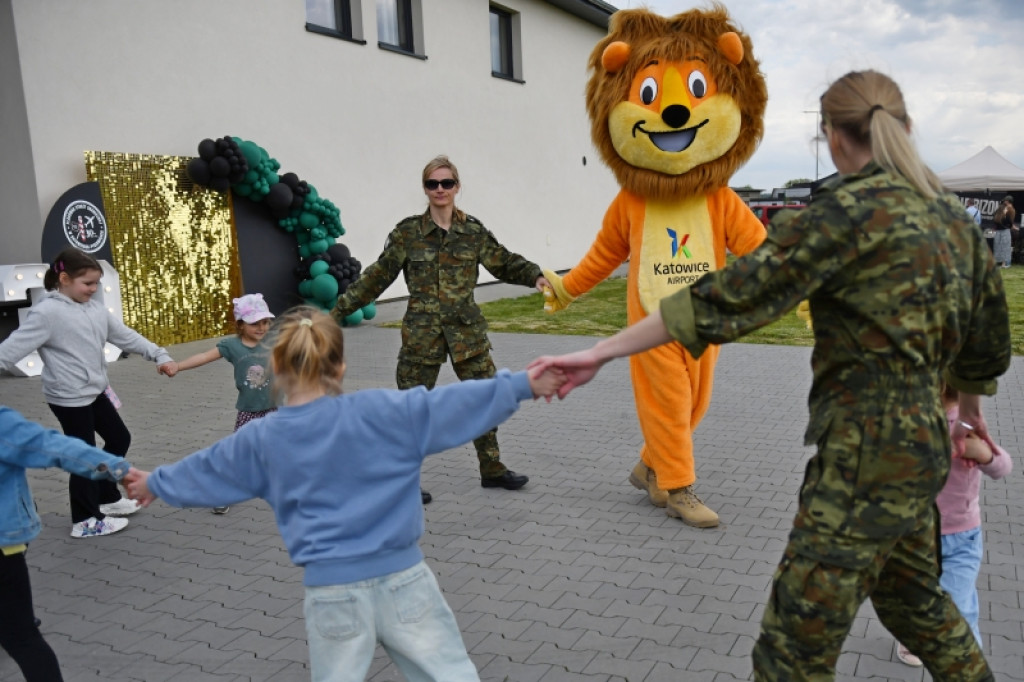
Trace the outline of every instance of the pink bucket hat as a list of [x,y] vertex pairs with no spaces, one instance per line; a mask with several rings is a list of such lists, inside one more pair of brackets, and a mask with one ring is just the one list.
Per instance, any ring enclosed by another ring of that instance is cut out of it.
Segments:
[[244,295],[239,298],[233,299],[235,320],[251,324],[255,323],[261,320],[275,317],[269,310],[267,303],[264,301],[262,293]]

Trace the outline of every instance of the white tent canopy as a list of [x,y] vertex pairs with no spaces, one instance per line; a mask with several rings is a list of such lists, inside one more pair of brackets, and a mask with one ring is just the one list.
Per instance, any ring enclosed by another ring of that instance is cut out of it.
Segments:
[[1008,161],[990,146],[986,146],[983,150],[965,161],[937,174],[939,178],[948,189],[964,191],[1017,191],[1024,190],[1024,170]]

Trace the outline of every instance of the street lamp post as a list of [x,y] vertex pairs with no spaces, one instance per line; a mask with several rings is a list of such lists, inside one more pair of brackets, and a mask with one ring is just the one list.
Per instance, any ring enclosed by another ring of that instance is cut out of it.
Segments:
[[815,181],[819,180],[819,168],[820,146],[820,141],[817,139],[820,132],[819,127],[819,122],[820,110],[804,110],[803,113],[813,113],[815,116],[814,136],[815,142]]

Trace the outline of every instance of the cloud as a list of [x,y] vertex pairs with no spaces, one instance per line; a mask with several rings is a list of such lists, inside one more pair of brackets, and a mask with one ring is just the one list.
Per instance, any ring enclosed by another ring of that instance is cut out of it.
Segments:
[[[956,164],[990,145],[1015,164],[1024,166],[1024,141],[1019,122],[1024,112],[1024,3],[1019,0],[866,0],[731,0],[725,4],[735,22],[750,36],[770,89],[764,140],[752,160],[733,177],[733,184],[769,189],[782,186],[790,179],[814,176],[817,156],[818,174],[822,177],[834,171],[826,146],[815,145],[817,117],[818,99],[828,84],[850,70],[875,69],[889,74],[901,85],[914,125],[914,136],[924,160],[938,172]],[[665,16],[697,6],[675,0],[612,0],[621,8],[645,6]]]

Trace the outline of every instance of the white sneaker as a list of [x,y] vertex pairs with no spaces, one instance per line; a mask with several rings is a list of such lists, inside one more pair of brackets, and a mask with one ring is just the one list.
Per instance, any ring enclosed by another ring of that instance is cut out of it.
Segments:
[[127,516],[133,514],[142,508],[135,500],[123,497],[115,503],[101,504],[99,508],[104,515],[121,516]]
[[98,521],[95,517],[90,517],[89,519],[73,524],[71,536],[75,538],[81,538],[106,535],[112,534],[124,529],[128,524],[128,520],[123,518],[108,517]]
[[923,663],[920,658],[909,651],[902,643],[897,641],[897,648],[896,650],[897,658],[906,665],[913,667],[922,667]]

